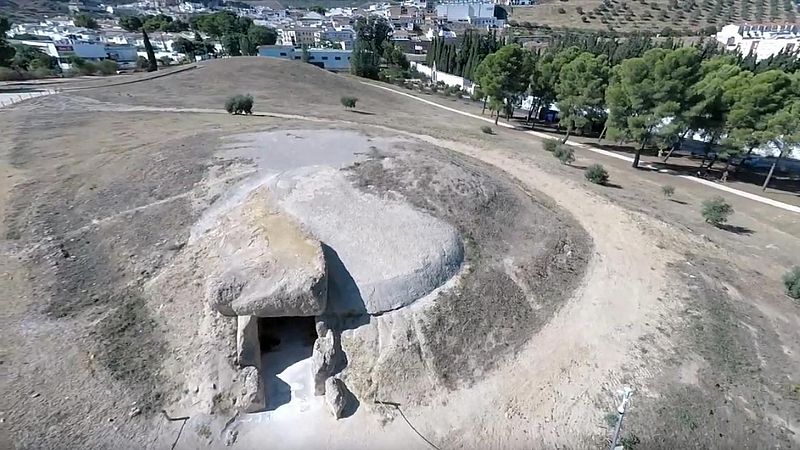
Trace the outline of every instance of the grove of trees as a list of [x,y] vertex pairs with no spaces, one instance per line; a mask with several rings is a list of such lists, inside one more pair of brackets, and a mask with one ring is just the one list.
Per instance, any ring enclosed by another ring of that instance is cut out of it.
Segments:
[[[378,80],[382,61],[386,57],[392,58],[396,57],[390,38],[393,29],[385,18],[377,16],[361,17],[357,18],[354,27],[356,34],[356,40],[351,58],[351,72],[358,76]],[[400,57],[404,57],[401,52]]]
[[519,102],[527,87],[533,70],[533,61],[531,53],[516,44],[512,44],[500,48],[497,52],[489,54],[478,66],[475,70],[475,76],[479,83],[483,93],[489,98],[489,106],[492,111],[496,112],[495,123],[498,122],[500,110],[505,112],[508,119],[512,115],[514,106]]
[[9,67],[11,59],[15,56],[15,49],[6,42],[6,32],[11,29],[11,24],[7,18],[0,16],[0,67]]
[[145,24],[147,21],[147,17],[127,16],[119,19],[118,24],[124,29],[131,32],[141,32],[142,34],[148,62],[147,71],[150,72],[156,71],[158,67],[158,62],[156,59],[155,55]]
[[74,26],[81,27],[91,29],[99,29],[99,24],[95,19],[88,15],[83,13],[79,13],[74,16],[73,20]]
[[237,15],[229,11],[220,11],[212,14],[193,16],[189,24],[192,30],[203,33],[220,42],[225,52],[230,56],[257,55],[259,45],[275,45],[278,34],[274,29],[254,24],[252,19]]
[[31,46],[16,44],[10,45],[6,39],[6,33],[10,28],[10,22],[5,18],[0,16],[0,81],[9,81],[33,78],[41,78],[53,76],[60,70],[56,59],[48,55],[39,49]]
[[702,168],[705,173],[721,158],[729,161],[723,172],[726,178],[732,157],[745,156],[757,148],[770,148],[777,155],[764,184],[765,189],[779,161],[800,144],[800,73],[795,66],[751,66],[748,58],[722,54],[705,43],[683,47],[669,42],[656,46],[644,41],[630,40],[626,43],[613,43],[591,39],[571,40],[578,45],[566,46],[559,42],[543,51],[531,52],[515,44],[506,45],[485,58],[474,71],[474,80],[478,82],[492,111],[505,111],[508,118],[526,95],[534,98],[532,111],[556,103],[560,116],[560,125],[566,129],[565,142],[573,132],[604,129],[601,135],[636,142],[633,166],[638,167],[642,149],[655,147],[667,157],[689,136],[699,133],[704,139],[710,161],[703,160]]
[[216,50],[215,46],[210,42],[205,41],[197,34],[193,40],[181,37],[178,38],[173,41],[173,51],[187,55],[190,60],[194,60],[194,55],[203,55],[214,54]]
[[358,76],[373,79],[379,79],[383,81],[403,83],[406,79],[417,77],[412,72],[410,65],[402,49],[391,41],[392,30],[391,26],[386,18],[377,16],[362,17],[356,19],[354,26],[356,34],[356,39],[350,61],[351,67],[351,73]]
[[431,45],[426,57],[426,65],[432,68],[435,63],[437,70],[475,80],[475,71],[486,56],[498,50],[503,45],[497,38],[495,33],[482,34],[477,32],[467,32],[459,42],[436,37],[432,40]]

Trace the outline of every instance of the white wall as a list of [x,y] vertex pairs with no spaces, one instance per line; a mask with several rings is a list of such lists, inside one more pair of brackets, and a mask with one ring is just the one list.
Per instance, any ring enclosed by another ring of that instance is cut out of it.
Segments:
[[410,62],[411,67],[431,78],[432,82],[442,82],[448,86],[458,86],[465,90],[471,94],[474,92],[475,84],[471,80],[451,74],[433,69],[421,63],[415,62]]

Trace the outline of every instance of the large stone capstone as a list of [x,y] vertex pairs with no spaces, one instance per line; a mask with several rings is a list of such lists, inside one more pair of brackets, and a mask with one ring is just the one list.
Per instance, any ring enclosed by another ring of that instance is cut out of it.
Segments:
[[199,241],[206,258],[204,264],[208,269],[206,280],[207,299],[216,310],[225,315],[244,315],[266,317],[319,315],[325,310],[327,297],[326,265],[321,243],[305,231],[295,219],[276,208],[268,190],[262,187],[251,192],[243,202],[218,217],[215,224],[203,234]]
[[332,168],[316,166],[282,172],[269,181],[270,191],[277,204],[300,221],[323,245],[329,275],[328,298],[328,312],[336,314],[378,314],[408,305],[442,285],[458,271],[464,259],[464,250],[456,230],[449,224],[411,206],[400,199],[383,198],[356,188],[342,171]]

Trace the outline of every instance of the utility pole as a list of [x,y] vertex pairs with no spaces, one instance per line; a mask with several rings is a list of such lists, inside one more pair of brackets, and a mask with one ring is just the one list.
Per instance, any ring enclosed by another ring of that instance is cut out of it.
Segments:
[[626,386],[623,390],[622,394],[622,398],[617,410],[618,417],[613,436],[609,450],[614,450],[616,449],[627,404],[628,403],[633,392],[630,388]]

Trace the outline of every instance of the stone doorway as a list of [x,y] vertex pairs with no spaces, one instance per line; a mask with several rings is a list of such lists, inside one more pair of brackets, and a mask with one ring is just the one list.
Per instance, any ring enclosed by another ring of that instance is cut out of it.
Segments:
[[266,398],[266,411],[273,411],[279,408],[297,408],[301,410],[308,405],[314,395],[314,383],[312,371],[312,356],[314,343],[317,338],[315,317],[307,317],[258,318],[258,336],[261,353],[261,370]]

